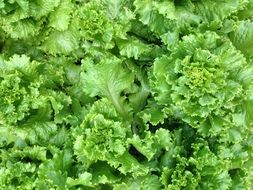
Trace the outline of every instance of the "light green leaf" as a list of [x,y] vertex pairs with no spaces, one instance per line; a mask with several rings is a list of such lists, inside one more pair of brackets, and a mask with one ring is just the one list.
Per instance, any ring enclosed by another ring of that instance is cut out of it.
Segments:
[[236,47],[242,51],[247,56],[252,57],[253,55],[253,22],[252,22],[249,20],[244,20],[246,21],[242,21],[238,22],[238,25],[235,31],[234,31],[229,34],[230,38]]
[[118,42],[117,44],[120,50],[120,54],[129,58],[134,57],[132,58],[137,59],[142,55],[151,51],[151,47],[143,43],[137,39],[131,38],[126,39],[128,40],[118,40]]
[[130,118],[130,110],[131,110],[125,102],[125,97],[121,95],[124,91],[130,89],[132,85],[134,78],[133,74],[126,68],[125,69],[122,62],[118,59],[114,57],[110,57],[112,58],[107,58],[103,60],[97,65],[87,60],[83,62],[85,72],[81,72],[81,81],[83,85],[85,92],[91,96],[95,96],[98,95],[102,97],[107,97],[112,103],[117,111],[125,118]]
[[30,14],[37,19],[39,19],[44,16],[48,15],[49,13],[54,11],[55,7],[59,6],[60,0],[46,0],[48,1],[42,0],[35,0],[30,2]]
[[62,0],[59,5],[53,13],[52,12],[49,18],[49,26],[51,26],[57,30],[62,31],[67,30],[70,20],[71,15],[70,15],[74,8],[73,3],[72,5],[71,1],[66,0]]
[[81,174],[80,175],[77,179],[67,178],[67,182],[66,182],[68,187],[70,188],[75,186],[80,185],[92,187],[93,186],[91,181],[92,179],[92,174],[87,172],[85,172]]
[[50,34],[43,43],[41,48],[46,52],[48,52],[51,54],[55,55],[60,53],[65,54],[67,54],[79,48],[78,39],[80,38],[73,32],[67,30],[62,32],[55,31]]

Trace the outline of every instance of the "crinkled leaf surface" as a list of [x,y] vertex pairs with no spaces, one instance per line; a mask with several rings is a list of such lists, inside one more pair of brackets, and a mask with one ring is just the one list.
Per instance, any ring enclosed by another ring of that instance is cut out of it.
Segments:
[[241,190],[252,189],[253,185],[253,23],[253,0],[173,0],[0,0],[0,190],[54,190],[206,190]]

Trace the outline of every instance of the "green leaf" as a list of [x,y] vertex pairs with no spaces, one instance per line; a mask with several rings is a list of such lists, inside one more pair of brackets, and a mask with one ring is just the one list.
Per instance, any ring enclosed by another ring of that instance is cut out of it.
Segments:
[[145,44],[138,40],[133,38],[130,38],[126,40],[118,40],[118,42],[117,44],[120,50],[120,54],[129,58],[134,57],[132,58],[137,59],[142,55],[151,51],[151,47]]
[[131,113],[130,114],[131,109],[129,107],[125,102],[125,97],[121,95],[125,91],[131,88],[134,78],[132,73],[128,69],[124,67],[123,63],[118,59],[114,57],[103,59],[99,64],[96,65],[88,60],[84,61],[84,72],[81,73],[81,81],[83,85],[85,92],[91,96],[95,96],[98,95],[102,97],[107,97],[111,101],[115,108],[121,116],[125,118],[129,118]]
[[45,16],[54,11],[55,8],[59,5],[60,1],[61,0],[51,0],[47,1],[41,0],[34,0],[36,1],[31,1],[30,4],[30,14],[37,19],[39,19],[44,16]]
[[202,2],[196,2],[195,7],[196,5],[196,10],[197,14],[201,15],[204,21],[211,23],[215,21],[221,21],[226,18],[232,14],[237,12],[238,11],[243,9],[247,4],[248,3],[247,0],[241,0],[239,1],[235,0],[229,1],[231,0],[222,1],[218,1],[214,2],[209,0]]
[[40,29],[38,23],[33,23],[35,22],[31,19],[25,19],[15,22],[9,22],[8,19],[3,21],[2,28],[11,38],[18,39],[27,39],[38,34],[38,32]]
[[41,165],[39,169],[38,173],[41,179],[49,180],[48,182],[49,184],[53,184],[62,189],[63,188],[64,188],[66,183],[67,177],[67,171],[70,167],[72,163],[72,154],[70,150],[66,149],[66,150],[59,152],[54,155],[52,159],[48,160]]
[[66,30],[66,31],[59,32],[61,31],[55,31],[50,34],[43,43],[41,47],[44,51],[54,55],[61,53],[63,54],[67,54],[74,51],[74,50],[78,49],[79,46],[78,41],[79,37],[74,32]]
[[243,52],[246,56],[252,57],[253,55],[253,23],[249,20],[246,20],[238,22],[238,24],[235,30],[229,34],[229,36],[231,40],[237,48]]
[[49,18],[49,26],[51,26],[57,30],[62,31],[67,30],[70,22],[71,12],[72,12],[74,7],[71,1],[66,0],[62,0],[59,5],[53,13],[52,12]]
[[67,178],[67,185],[69,188],[74,187],[78,185],[88,186],[91,187],[93,186],[91,182],[92,178],[92,174],[88,173],[89,172],[85,172],[81,174],[80,175],[77,179]]
[[[240,104],[236,97],[243,97],[242,92],[247,82],[246,71],[248,68],[246,60],[240,52],[234,48],[230,42],[223,42],[215,33],[207,32],[205,34],[191,35],[183,37],[183,40],[173,50],[170,56],[164,56],[156,60],[153,67],[153,73],[149,76],[151,85],[151,90],[153,93],[158,105],[163,106],[169,106],[174,115],[178,116],[187,122],[194,126],[197,124],[196,119],[199,123],[203,119],[205,120],[209,115],[214,114],[219,116],[223,113],[222,108],[223,106],[232,111],[232,107]],[[207,41],[202,37],[206,36]]]
[[117,157],[121,155],[125,152],[127,148],[126,139],[130,129],[128,126],[128,124],[121,121],[112,104],[106,99],[102,99],[102,100],[95,102],[90,111],[86,116],[83,122],[79,128],[74,132],[75,140],[74,148],[78,157],[86,164],[90,164],[99,160],[105,160],[109,162]]

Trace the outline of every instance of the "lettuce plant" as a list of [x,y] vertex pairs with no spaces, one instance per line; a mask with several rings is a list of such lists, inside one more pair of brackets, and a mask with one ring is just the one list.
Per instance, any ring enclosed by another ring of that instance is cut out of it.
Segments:
[[221,190],[244,190],[253,188],[253,12],[253,0],[245,0],[92,0],[0,0],[0,189],[41,190],[53,189],[66,190],[98,189],[129,190],[200,190],[204,189]]

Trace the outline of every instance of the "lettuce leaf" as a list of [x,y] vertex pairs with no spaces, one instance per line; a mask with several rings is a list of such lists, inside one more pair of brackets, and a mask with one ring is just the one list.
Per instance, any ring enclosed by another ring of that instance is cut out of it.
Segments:
[[55,189],[64,190],[105,190],[109,189],[152,190],[200,190],[204,189],[219,190],[227,190],[252,189],[253,179],[253,106],[253,29],[252,20],[253,0],[247,0],[124,0],[0,0],[0,189],[37,190]]

